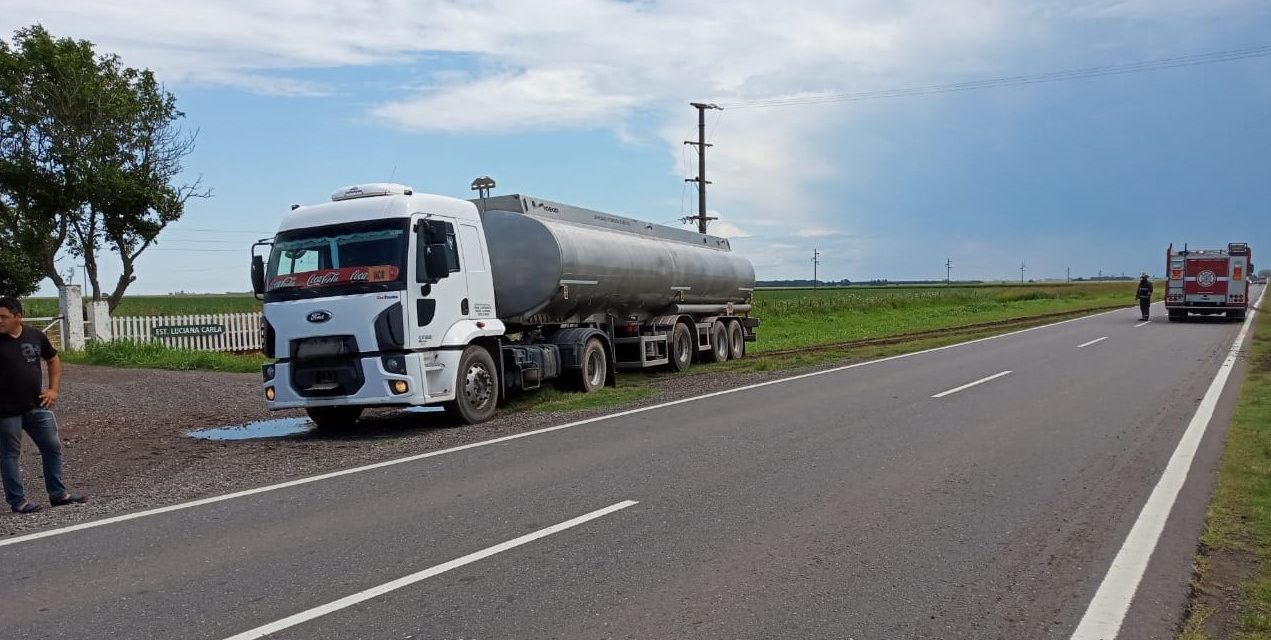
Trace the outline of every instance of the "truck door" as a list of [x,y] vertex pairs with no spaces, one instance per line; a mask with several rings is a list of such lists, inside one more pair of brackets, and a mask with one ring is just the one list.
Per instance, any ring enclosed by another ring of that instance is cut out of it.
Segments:
[[472,319],[491,319],[495,317],[493,282],[489,271],[483,234],[476,226],[461,222],[458,227],[461,253],[464,263],[464,271],[466,275],[470,303],[468,317]]
[[468,316],[468,285],[460,250],[457,226],[454,219],[435,215],[426,216],[418,215],[413,222],[415,250],[412,255],[411,320],[409,324],[410,343],[415,349],[439,346],[448,329],[456,322]]

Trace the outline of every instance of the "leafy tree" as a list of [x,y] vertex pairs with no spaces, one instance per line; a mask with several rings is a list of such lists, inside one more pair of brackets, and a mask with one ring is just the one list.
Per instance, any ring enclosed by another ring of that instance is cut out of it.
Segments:
[[93,300],[104,298],[99,278],[101,259],[118,258],[123,271],[106,298],[113,311],[135,278],[135,262],[169,224],[180,218],[190,197],[210,197],[197,179],[192,183],[179,183],[183,159],[193,151],[196,134],[183,132],[175,123],[185,115],[176,108],[175,97],[161,87],[151,71],[125,67],[115,54],[97,54],[91,41],[53,38],[44,28],[38,25],[16,31],[11,43],[0,42],[0,229],[25,250],[26,260],[60,287],[66,283],[54,264],[63,251],[84,261]]
[[27,254],[11,239],[0,233],[0,296],[12,296],[21,297],[29,295],[37,289],[40,281],[44,277],[36,266],[28,259]]

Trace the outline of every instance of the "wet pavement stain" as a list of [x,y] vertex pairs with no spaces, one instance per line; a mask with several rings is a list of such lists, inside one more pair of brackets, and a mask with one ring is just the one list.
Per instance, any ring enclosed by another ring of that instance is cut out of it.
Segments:
[[[186,436],[199,439],[223,441],[281,438],[311,434],[315,429],[314,423],[306,417],[293,417],[249,422],[244,424],[193,430],[186,432]],[[417,414],[440,414],[445,412],[441,406],[418,406],[402,409],[400,413]]]
[[308,433],[314,429],[314,424],[307,418],[296,417],[256,421],[240,425],[193,430],[185,434],[190,437],[211,440],[239,440],[273,438],[277,438],[304,434]]

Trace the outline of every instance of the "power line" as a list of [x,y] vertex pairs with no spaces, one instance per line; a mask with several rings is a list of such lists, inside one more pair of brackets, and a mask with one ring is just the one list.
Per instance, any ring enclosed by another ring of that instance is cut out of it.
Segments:
[[1165,69],[1213,64],[1263,57],[1271,55],[1271,45],[1261,46],[1120,64],[1055,71],[1028,75],[1006,76],[988,79],[894,89],[780,98],[721,104],[721,108],[734,109],[758,108],[858,101],[928,95],[994,88],[1020,86],[1144,72]]

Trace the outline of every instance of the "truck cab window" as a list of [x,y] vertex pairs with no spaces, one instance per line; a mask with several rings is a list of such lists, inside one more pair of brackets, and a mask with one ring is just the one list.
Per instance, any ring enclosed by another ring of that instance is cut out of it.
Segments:
[[306,249],[284,251],[277,270],[277,274],[290,274],[314,271],[322,268],[319,251]]
[[448,222],[446,225],[446,235],[445,239],[447,262],[451,273],[460,271],[459,253],[454,226]]

